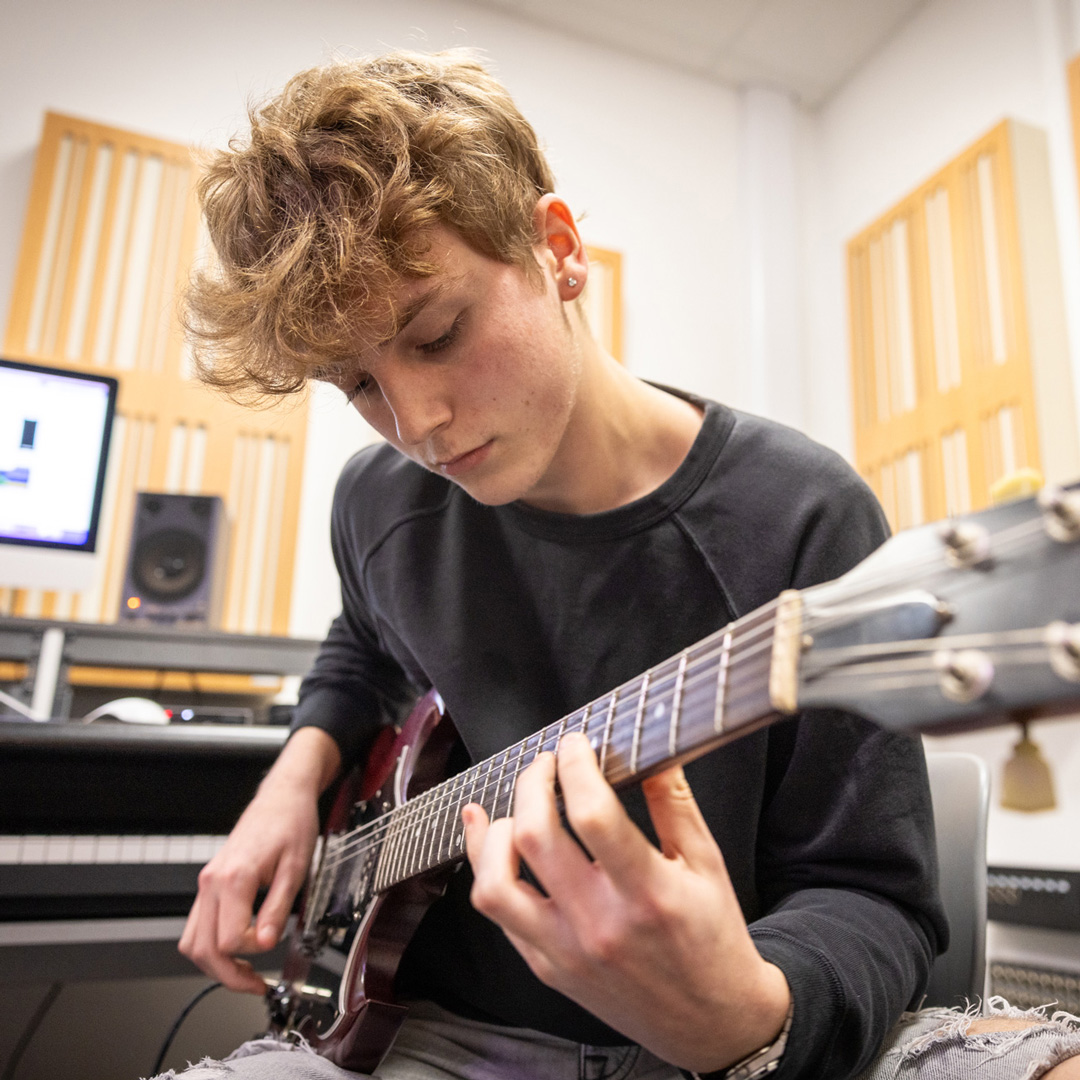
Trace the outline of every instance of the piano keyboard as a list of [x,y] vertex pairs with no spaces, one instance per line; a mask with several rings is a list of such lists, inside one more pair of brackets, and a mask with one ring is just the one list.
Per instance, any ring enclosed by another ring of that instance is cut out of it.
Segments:
[[226,840],[224,835],[26,835],[0,835],[0,920],[185,915],[195,895],[199,870]]
[[0,866],[15,866],[149,864],[205,864],[224,843],[226,836],[204,835],[68,835],[0,835]]

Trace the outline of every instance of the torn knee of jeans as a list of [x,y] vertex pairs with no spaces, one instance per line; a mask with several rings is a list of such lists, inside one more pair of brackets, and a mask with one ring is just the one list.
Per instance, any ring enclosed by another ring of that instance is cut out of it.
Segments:
[[[1033,1077],[1072,1055],[1080,1053],[1080,1018],[1059,1009],[1047,1016],[1050,1005],[1032,1009],[1022,1009],[1012,1006],[1003,998],[996,996],[985,1001],[985,1008],[976,1001],[963,1010],[940,1010],[942,1022],[935,1029],[916,1038],[901,1049],[904,1059],[917,1057],[933,1047],[946,1043],[963,1045],[966,1049],[977,1050],[993,1057],[1002,1055],[1033,1035],[1045,1036],[1051,1034],[1059,1036],[1047,1051],[1060,1050],[1056,1043],[1062,1043],[1069,1052],[1062,1052],[1050,1065],[1034,1064],[1025,1076]],[[1021,1026],[1011,1026],[997,1030],[971,1031],[972,1026],[979,1020],[999,1019],[1025,1022]]]

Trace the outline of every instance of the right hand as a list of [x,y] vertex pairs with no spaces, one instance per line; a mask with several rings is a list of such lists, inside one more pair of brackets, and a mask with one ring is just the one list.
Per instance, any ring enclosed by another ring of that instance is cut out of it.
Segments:
[[[198,893],[179,942],[179,950],[203,970],[231,989],[259,994],[265,993],[265,983],[248,961],[238,958],[236,954],[264,952],[279,942],[295,897],[306,876],[318,834],[318,797],[340,768],[340,754],[332,738],[319,728],[301,728],[293,735],[220,850],[200,872]],[[265,886],[268,890],[256,916],[253,908],[258,890]]]

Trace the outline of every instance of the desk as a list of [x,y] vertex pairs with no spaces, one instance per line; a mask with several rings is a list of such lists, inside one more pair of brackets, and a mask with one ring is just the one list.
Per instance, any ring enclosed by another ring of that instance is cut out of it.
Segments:
[[315,640],[188,630],[133,622],[106,624],[27,619],[6,616],[0,617],[0,658],[28,664],[27,682],[32,686],[32,705],[37,715],[67,717],[71,701],[65,674],[71,665],[273,675],[303,675],[309,670],[321,642]]

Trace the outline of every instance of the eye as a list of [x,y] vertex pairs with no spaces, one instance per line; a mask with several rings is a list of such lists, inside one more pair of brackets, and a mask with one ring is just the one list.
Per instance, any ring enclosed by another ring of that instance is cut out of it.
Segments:
[[427,354],[437,353],[450,347],[458,339],[464,315],[462,312],[447,331],[435,339],[417,346],[418,351]]
[[375,388],[375,380],[369,375],[363,372],[357,376],[355,383],[351,389],[343,390],[348,403],[351,404],[359,397],[363,395],[366,399],[367,394]]

